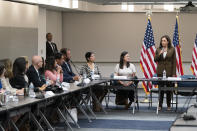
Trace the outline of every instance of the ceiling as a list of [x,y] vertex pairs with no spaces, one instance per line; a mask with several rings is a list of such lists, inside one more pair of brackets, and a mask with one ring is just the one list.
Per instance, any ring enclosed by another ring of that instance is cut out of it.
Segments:
[[[142,5],[151,4],[163,4],[167,3],[174,4],[185,4],[189,2],[187,1],[191,1],[191,0],[78,0],[81,1],[85,1],[96,4],[101,5],[119,5],[123,3],[121,2],[127,2],[129,4],[144,4]],[[192,4],[197,4],[197,0],[193,0],[192,1],[194,3]]]

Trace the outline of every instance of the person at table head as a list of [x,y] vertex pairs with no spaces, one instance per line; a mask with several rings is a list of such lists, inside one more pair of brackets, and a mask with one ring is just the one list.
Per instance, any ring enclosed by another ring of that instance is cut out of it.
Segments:
[[85,74],[87,78],[92,78],[92,75],[100,75],[100,72],[98,67],[95,63],[95,54],[92,52],[86,52],[85,56],[87,63],[84,65],[82,67],[80,71],[80,74],[83,75]]
[[73,72],[73,71],[70,64],[71,57],[71,53],[70,49],[64,48],[62,48],[60,52],[62,53],[64,60],[63,64],[62,65],[63,73],[64,77],[63,81],[65,82],[72,83],[76,81],[80,81],[79,80],[80,77],[74,73]]
[[54,57],[52,56],[46,59],[45,73],[45,76],[46,80],[50,80],[52,81],[52,85],[56,85],[56,82],[60,82],[60,84],[63,80],[63,74],[62,70],[58,65],[57,67],[57,62],[56,62]]
[[[176,55],[174,47],[172,47],[171,40],[169,36],[167,35],[165,35],[161,37],[159,48],[157,48],[155,54],[154,61],[158,63],[156,71],[158,77],[162,77],[163,76],[163,72],[165,69],[166,73],[166,76],[169,77],[175,77],[176,75]],[[167,102],[168,110],[170,110],[170,105],[172,92],[171,91],[167,91],[167,98],[166,96]],[[161,110],[163,101],[164,92],[162,91],[161,91],[159,103],[159,110]]]
[[2,85],[2,89],[0,90],[3,92],[8,91],[12,93],[13,94],[23,95],[24,93],[24,88],[20,89],[11,88],[13,87],[10,85],[8,77],[5,76],[6,72],[6,69],[4,65],[2,64],[0,64],[0,80]]
[[33,56],[32,59],[32,64],[27,71],[27,73],[26,73],[28,77],[29,81],[30,84],[31,82],[34,86],[34,91],[36,92],[45,90],[46,86],[45,82],[46,83],[45,79],[43,79],[43,76],[42,78],[39,70],[41,67],[42,69],[43,61],[41,56]]
[[51,33],[47,33],[46,36],[46,41],[47,39],[46,44],[46,58],[51,57],[49,56],[54,56],[58,51],[56,44],[53,42],[52,41],[52,37],[53,37]]
[[[115,71],[114,75],[119,76],[126,76],[127,78],[131,77],[135,77],[136,75],[136,70],[134,64],[130,63],[130,57],[128,52],[127,51],[123,51],[120,56],[120,60],[119,64],[116,65],[115,70]],[[125,105],[125,108],[128,109],[134,100],[134,91],[132,90],[118,90],[116,94],[116,104],[119,105]],[[120,81],[119,79],[118,83],[120,86],[127,87],[131,86],[133,83],[133,81]],[[130,101],[128,104],[128,97]]]
[[26,72],[28,68],[28,63],[24,57],[20,57],[16,59],[13,64],[13,78],[10,79],[10,83],[13,88],[21,89],[27,87],[28,85],[28,77],[26,76]]

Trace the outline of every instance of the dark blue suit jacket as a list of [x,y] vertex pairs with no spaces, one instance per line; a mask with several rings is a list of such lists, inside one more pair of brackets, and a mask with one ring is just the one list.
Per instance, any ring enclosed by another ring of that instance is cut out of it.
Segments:
[[[62,64],[63,76],[63,80],[64,82],[73,83],[74,82],[73,78],[75,75],[72,70],[71,66],[69,62],[65,62]],[[69,66],[69,70],[68,68]]]

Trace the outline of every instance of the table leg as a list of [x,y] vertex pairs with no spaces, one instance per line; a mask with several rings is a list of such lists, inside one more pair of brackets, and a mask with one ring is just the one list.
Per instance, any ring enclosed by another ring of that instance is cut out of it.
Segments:
[[63,114],[59,108],[60,107],[57,107],[57,111],[60,116],[61,116],[65,123],[71,131],[73,131],[72,127],[71,126],[64,115]]
[[90,88],[90,91],[91,95],[96,102],[98,105],[99,103],[99,105],[104,113],[107,114],[107,113],[100,102],[99,101],[96,96],[92,91]]
[[1,131],[5,131],[5,130],[1,124],[0,125],[0,129]]
[[76,121],[75,121],[73,117],[70,113],[67,107],[65,105],[65,110],[74,123],[77,127],[77,128],[81,128],[80,127]]
[[96,119],[96,115],[95,114],[92,110],[88,105],[84,99],[85,98],[81,97],[82,103],[83,104],[85,104],[86,108],[89,110],[92,115],[93,115],[94,119]]
[[53,131],[56,131],[54,129],[46,118],[44,114],[40,111],[39,110],[39,114],[41,118],[42,119],[43,119],[48,128],[49,129]]
[[93,122],[92,121],[88,115],[84,110],[80,104],[81,103],[77,103],[79,102],[75,99],[77,98],[73,98],[74,101],[76,102],[79,109],[87,118],[89,122]]
[[44,130],[40,124],[37,120],[33,113],[30,112],[30,117],[36,125],[37,127],[40,131],[44,131]]

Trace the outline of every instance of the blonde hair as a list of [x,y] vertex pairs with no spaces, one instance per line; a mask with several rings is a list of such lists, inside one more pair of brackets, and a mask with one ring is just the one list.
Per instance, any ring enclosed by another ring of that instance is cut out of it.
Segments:
[[26,63],[30,64],[29,63],[29,59],[28,56],[21,56],[21,57],[25,58]]
[[5,69],[6,70],[4,75],[6,76],[4,77],[11,79],[13,77],[12,68],[12,61],[9,59],[5,59],[4,63]]

